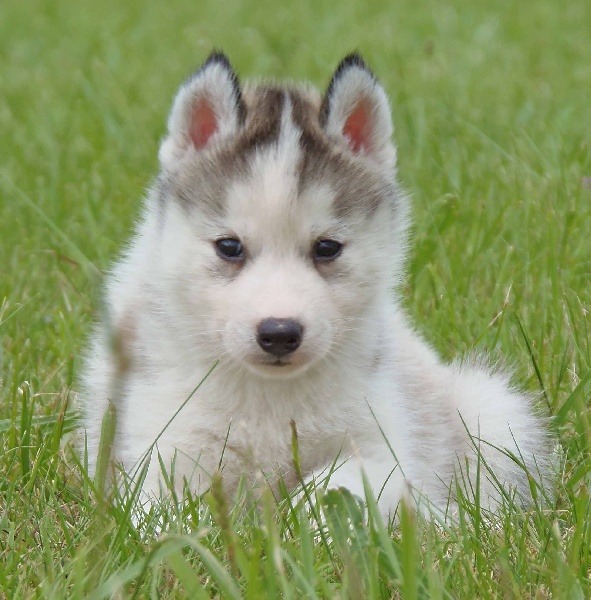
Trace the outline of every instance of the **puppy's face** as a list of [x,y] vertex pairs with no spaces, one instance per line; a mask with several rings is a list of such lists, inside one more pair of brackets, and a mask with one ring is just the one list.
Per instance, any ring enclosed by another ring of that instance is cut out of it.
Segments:
[[355,345],[348,344],[364,326],[365,312],[376,296],[387,292],[403,255],[403,208],[393,180],[394,157],[389,109],[382,89],[358,57],[346,59],[337,71],[321,104],[312,91],[260,85],[242,94],[227,61],[216,54],[179,93],[169,124],[170,132],[161,149],[162,174],[160,195],[164,198],[160,279],[167,281],[166,291],[195,342],[195,352],[203,357],[227,359],[265,377],[290,377],[327,357],[354,359]]

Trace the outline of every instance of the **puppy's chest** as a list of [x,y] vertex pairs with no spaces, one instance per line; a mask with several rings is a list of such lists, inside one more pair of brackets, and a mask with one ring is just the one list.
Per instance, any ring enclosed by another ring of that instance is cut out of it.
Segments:
[[224,470],[238,470],[243,473],[263,470],[266,474],[280,472],[285,475],[293,473],[294,457],[299,461],[301,469],[304,475],[334,459],[343,443],[347,430],[319,433],[316,424],[308,416],[298,419],[263,411],[247,416],[242,415],[219,420],[216,435],[212,430],[202,431],[200,437],[203,441],[208,440],[205,445],[211,459],[224,465]]

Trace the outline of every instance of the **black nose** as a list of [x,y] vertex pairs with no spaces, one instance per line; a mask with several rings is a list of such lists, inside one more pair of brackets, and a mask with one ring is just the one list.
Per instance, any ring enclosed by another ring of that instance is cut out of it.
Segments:
[[261,321],[258,327],[257,337],[257,341],[263,350],[279,358],[293,352],[300,346],[303,334],[303,327],[297,320],[288,318],[276,319],[278,318],[268,318]]

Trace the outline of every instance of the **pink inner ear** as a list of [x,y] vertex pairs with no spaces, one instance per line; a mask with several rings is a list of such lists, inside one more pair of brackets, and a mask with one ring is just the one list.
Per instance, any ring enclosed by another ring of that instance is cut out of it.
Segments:
[[218,121],[214,110],[210,103],[206,100],[202,99],[197,102],[193,107],[191,115],[191,121],[189,130],[189,134],[191,141],[196,149],[199,150],[205,147],[211,137],[215,134],[218,129]]
[[370,104],[366,101],[362,99],[354,108],[346,119],[343,129],[344,136],[348,139],[351,149],[356,153],[362,150],[371,150],[371,140],[373,131],[372,112]]

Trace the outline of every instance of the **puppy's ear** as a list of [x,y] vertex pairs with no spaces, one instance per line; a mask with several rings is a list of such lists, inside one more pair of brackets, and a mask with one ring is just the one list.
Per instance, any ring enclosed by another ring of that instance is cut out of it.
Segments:
[[174,101],[168,121],[168,135],[162,142],[159,153],[159,159],[163,169],[170,169],[189,152],[195,151],[200,152],[215,142],[236,134],[239,128],[244,122],[246,109],[242,97],[238,79],[228,59],[223,53],[214,52],[207,59],[198,71],[181,86]]
[[364,155],[375,160],[384,166],[393,167],[396,161],[396,152],[392,139],[393,129],[388,98],[383,88],[359,54],[355,53],[345,57],[338,66],[331,80],[321,105],[320,114],[320,121],[327,134],[338,142],[346,144],[353,153]]

